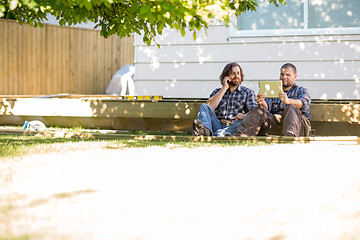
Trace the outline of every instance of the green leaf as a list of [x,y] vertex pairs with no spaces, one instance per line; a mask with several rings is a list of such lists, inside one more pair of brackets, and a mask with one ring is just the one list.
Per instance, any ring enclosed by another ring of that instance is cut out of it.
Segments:
[[150,10],[151,6],[149,5],[145,5],[141,7],[140,10],[140,17],[141,15],[145,16],[149,16],[147,15],[151,14],[151,8]]
[[185,28],[181,28],[180,31],[181,29],[181,34],[184,38],[185,34]]
[[[46,19],[47,13],[53,14],[61,25],[71,25],[77,23],[86,22],[90,20],[96,23],[100,28],[100,35],[106,38],[114,34],[116,34],[122,37],[135,33],[144,35],[143,43],[151,44],[157,34],[162,34],[165,28],[177,29],[183,37],[188,29],[192,33],[195,40],[196,32],[202,29],[206,30],[211,20],[218,19],[228,25],[230,21],[229,13],[235,11],[236,17],[244,12],[257,10],[257,0],[194,0],[190,1],[182,0],[0,0],[0,17],[15,18],[21,24],[25,22],[34,27]],[[219,17],[216,12],[208,11],[206,8],[217,3],[224,14]],[[286,4],[286,0],[263,0],[275,5],[280,4]]]
[[162,34],[162,31],[165,25],[165,23],[163,22],[158,22],[157,25],[157,30],[159,34]]
[[66,23],[64,19],[60,19],[59,24],[62,26],[64,26]]
[[0,6],[0,18],[4,17],[5,16],[4,11],[5,13],[5,6],[1,5]]
[[90,0],[85,0],[84,3],[85,8],[90,11],[92,8],[92,4]]
[[197,39],[197,35],[195,31],[193,33],[193,40],[195,41]]

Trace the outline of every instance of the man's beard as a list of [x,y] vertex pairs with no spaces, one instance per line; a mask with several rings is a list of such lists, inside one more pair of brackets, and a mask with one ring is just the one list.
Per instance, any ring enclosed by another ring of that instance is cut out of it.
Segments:
[[228,83],[228,84],[233,86],[237,86],[240,85],[232,81],[231,81],[229,82]]
[[282,83],[283,88],[284,87],[289,87],[292,85],[290,83],[286,81],[284,84],[284,80]]

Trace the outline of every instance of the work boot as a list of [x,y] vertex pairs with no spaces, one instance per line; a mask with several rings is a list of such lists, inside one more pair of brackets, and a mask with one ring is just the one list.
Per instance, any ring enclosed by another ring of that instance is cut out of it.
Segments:
[[196,119],[193,122],[193,128],[192,135],[195,136],[202,136],[200,135],[207,136],[211,136],[211,131],[203,125],[203,124],[200,120]]

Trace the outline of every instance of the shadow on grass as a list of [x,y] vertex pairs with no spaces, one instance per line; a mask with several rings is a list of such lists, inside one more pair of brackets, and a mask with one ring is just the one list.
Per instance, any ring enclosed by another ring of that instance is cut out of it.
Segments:
[[[106,143],[102,146],[107,149],[139,148],[144,148],[153,146],[168,147],[189,147],[194,144],[184,142],[180,142],[172,143],[168,141],[155,140],[149,141],[144,140],[126,139],[107,139],[85,138],[60,138],[37,136],[28,136],[6,135],[0,135],[0,157],[12,157],[21,155],[29,153],[35,153],[40,152],[44,149],[49,152],[53,144],[70,143],[74,143],[74,147],[78,143],[91,142],[100,143]],[[194,145],[199,146],[199,143]]]
[[[224,142],[200,142],[175,140],[173,141],[168,139],[164,140],[158,139],[151,140],[143,139],[136,139],[132,137],[127,139],[110,139],[88,138],[78,138],[48,137],[44,136],[12,135],[0,135],[0,158],[5,157],[12,157],[26,154],[30,154],[40,152],[49,152],[53,151],[52,147],[54,144],[73,143],[74,149],[76,149],[77,143],[93,142],[98,143],[102,148],[109,149],[139,148],[143,148],[155,146],[173,148],[185,147],[187,148],[206,147],[219,146],[223,147],[234,146],[244,146],[265,145],[269,143],[248,141]],[[85,149],[91,149],[95,145],[84,147]],[[64,147],[63,151],[69,150]],[[59,147],[55,150],[59,151]],[[65,147],[69,149],[69,146]]]

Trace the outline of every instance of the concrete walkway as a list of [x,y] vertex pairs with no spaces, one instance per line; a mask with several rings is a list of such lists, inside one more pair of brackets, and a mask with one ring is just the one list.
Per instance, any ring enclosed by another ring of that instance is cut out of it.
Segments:
[[88,142],[84,151],[66,151],[66,145],[58,145],[64,153],[37,154],[25,157],[0,159],[0,239],[9,239],[63,240],[166,240],[233,240],[237,239],[270,240],[360,240],[360,149],[359,145],[329,144],[316,142],[309,144],[279,144],[262,146],[208,147],[193,148],[159,147],[120,149],[110,146],[99,146],[95,143]]

